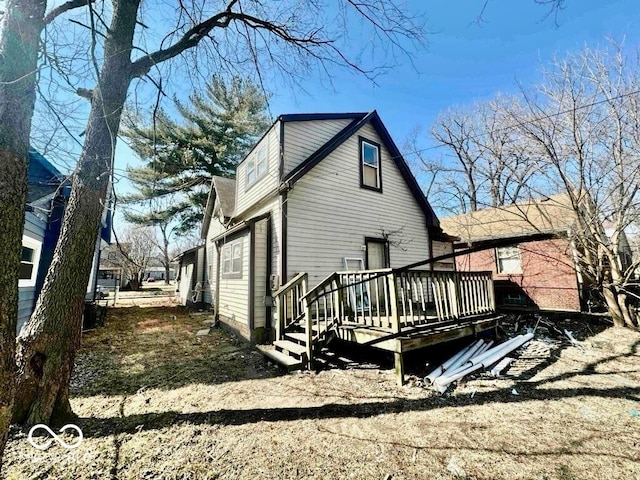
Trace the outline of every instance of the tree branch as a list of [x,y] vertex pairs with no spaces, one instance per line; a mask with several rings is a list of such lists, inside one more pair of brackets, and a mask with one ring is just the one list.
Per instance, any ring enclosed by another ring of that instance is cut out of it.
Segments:
[[247,27],[259,30],[265,30],[288,43],[294,44],[311,54],[310,48],[322,46],[332,48],[346,62],[352,67],[357,68],[354,64],[347,61],[341,53],[332,45],[332,41],[328,39],[323,39],[318,36],[322,29],[316,29],[303,36],[295,35],[285,26],[241,12],[235,12],[231,10],[238,0],[232,0],[225,11],[217,14],[187,31],[176,43],[165,49],[158,50],[138,59],[132,63],[131,74],[133,78],[146,75],[153,66],[176,56],[186,50],[195,46],[202,40],[207,37],[214,28],[227,28],[232,21],[244,23]]
[[44,20],[44,24],[47,25],[54,21],[58,17],[68,11],[81,7],[86,6],[90,4],[95,2],[95,0],[70,0],[55,8],[45,15]]

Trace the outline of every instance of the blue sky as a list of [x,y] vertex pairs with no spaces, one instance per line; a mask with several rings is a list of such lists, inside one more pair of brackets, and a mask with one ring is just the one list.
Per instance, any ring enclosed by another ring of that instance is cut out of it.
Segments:
[[[483,0],[409,0],[409,8],[425,15],[429,32],[427,46],[414,57],[415,69],[408,60],[400,58],[401,64],[391,73],[377,79],[377,85],[362,77],[343,71],[334,72],[333,89],[328,88],[326,80],[318,77],[301,79],[301,85],[309,94],[278,88],[271,99],[271,113],[275,116],[284,113],[352,111],[366,111],[377,109],[398,145],[402,145],[412,129],[419,125],[428,129],[440,112],[451,106],[470,104],[493,96],[499,92],[513,92],[517,90],[516,81],[528,86],[539,80],[541,67],[555,56],[563,57],[567,52],[606,43],[607,36],[619,42],[624,38],[626,47],[635,48],[640,44],[640,9],[636,0],[567,0],[565,9],[559,12],[557,18],[545,18],[549,6],[536,4],[533,0],[489,0],[480,23],[477,18],[482,9]],[[123,143],[119,142],[117,168],[139,163]],[[428,148],[431,144],[425,134],[420,143],[420,148]],[[439,155],[438,149],[429,151],[429,155]],[[119,182],[119,188],[125,187],[124,182]],[[410,152],[405,152],[410,162]]]
[[[424,12],[429,30],[428,45],[415,59],[418,72],[407,62],[391,74],[377,79],[379,86],[374,86],[365,79],[342,73],[334,81],[335,92],[324,90],[312,96],[298,95],[293,98],[289,91],[276,95],[271,101],[273,114],[316,111],[367,111],[376,108],[399,146],[417,124],[429,127],[440,112],[451,106],[465,104],[491,97],[497,93],[516,91],[516,80],[526,85],[538,81],[541,67],[556,55],[562,57],[566,52],[579,50],[586,45],[605,44],[605,36],[619,40],[626,38],[625,44],[630,47],[638,45],[640,38],[640,4],[631,0],[568,0],[565,9],[560,12],[556,24],[553,18],[543,19],[549,8],[531,0],[489,0],[482,23],[475,22],[483,2],[479,0],[419,1],[410,2],[413,9]],[[302,83],[308,91],[317,91],[318,80],[310,79]]]

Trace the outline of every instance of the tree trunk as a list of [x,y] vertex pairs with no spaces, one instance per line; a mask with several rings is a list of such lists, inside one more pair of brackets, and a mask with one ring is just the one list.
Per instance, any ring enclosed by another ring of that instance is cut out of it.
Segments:
[[31,124],[34,108],[38,45],[46,3],[42,0],[8,0],[5,6],[0,27],[0,139],[0,221],[0,323],[0,408],[0,468],[10,422],[15,390],[15,345],[18,304],[18,284],[27,188],[27,162]]
[[637,328],[633,320],[634,316],[629,307],[626,294],[620,292],[613,286],[605,286],[603,289],[603,295],[610,315],[613,321],[615,327],[624,327]]
[[14,418],[17,422],[57,424],[72,415],[68,394],[69,384],[76,353],[80,343],[84,299],[90,274],[93,254],[108,188],[117,134],[122,111],[131,77],[131,65],[130,58],[139,0],[113,1],[113,15],[109,33],[105,41],[104,58],[98,85],[93,92],[91,110],[83,149],[73,181],[71,196],[65,212],[62,229],[50,268],[31,320],[19,337],[17,353],[18,377]]

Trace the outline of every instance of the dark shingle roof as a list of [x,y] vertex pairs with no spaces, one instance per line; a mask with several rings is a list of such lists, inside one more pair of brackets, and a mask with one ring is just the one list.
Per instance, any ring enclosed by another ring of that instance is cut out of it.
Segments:
[[233,215],[235,208],[235,200],[236,184],[235,179],[217,176],[213,176],[213,182],[216,193],[220,203],[221,212],[224,217],[230,217]]

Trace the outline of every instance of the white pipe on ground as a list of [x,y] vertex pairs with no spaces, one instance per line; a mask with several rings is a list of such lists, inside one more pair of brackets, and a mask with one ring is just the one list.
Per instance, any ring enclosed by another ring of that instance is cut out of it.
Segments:
[[484,340],[478,340],[470,350],[463,355],[458,358],[454,363],[450,365],[446,372],[454,371],[458,369],[463,365],[468,362],[468,360],[472,358],[480,353],[484,351],[488,348],[488,344],[485,343]]
[[478,357],[472,359],[455,372],[448,372],[437,379],[434,383],[440,393],[444,393],[451,383],[481,368],[486,368],[497,362],[512,351],[518,348],[529,341],[533,338],[533,333],[521,335],[489,350]]
[[532,332],[531,334],[520,335],[498,345],[488,350],[477,356],[471,358],[467,363],[474,365],[478,363],[483,363],[485,358],[492,356],[496,353],[502,350],[509,348],[513,344],[519,342],[522,338],[526,337],[530,340],[533,336]]
[[463,355],[470,351],[475,346],[479,345],[480,341],[476,341],[461,350],[442,364],[435,369],[428,375],[423,379],[428,383],[433,383],[434,380],[440,376],[456,361]]
[[500,376],[501,372],[511,364],[514,360],[514,358],[510,357],[504,357],[503,359],[494,366],[490,372],[492,376],[496,377]]

